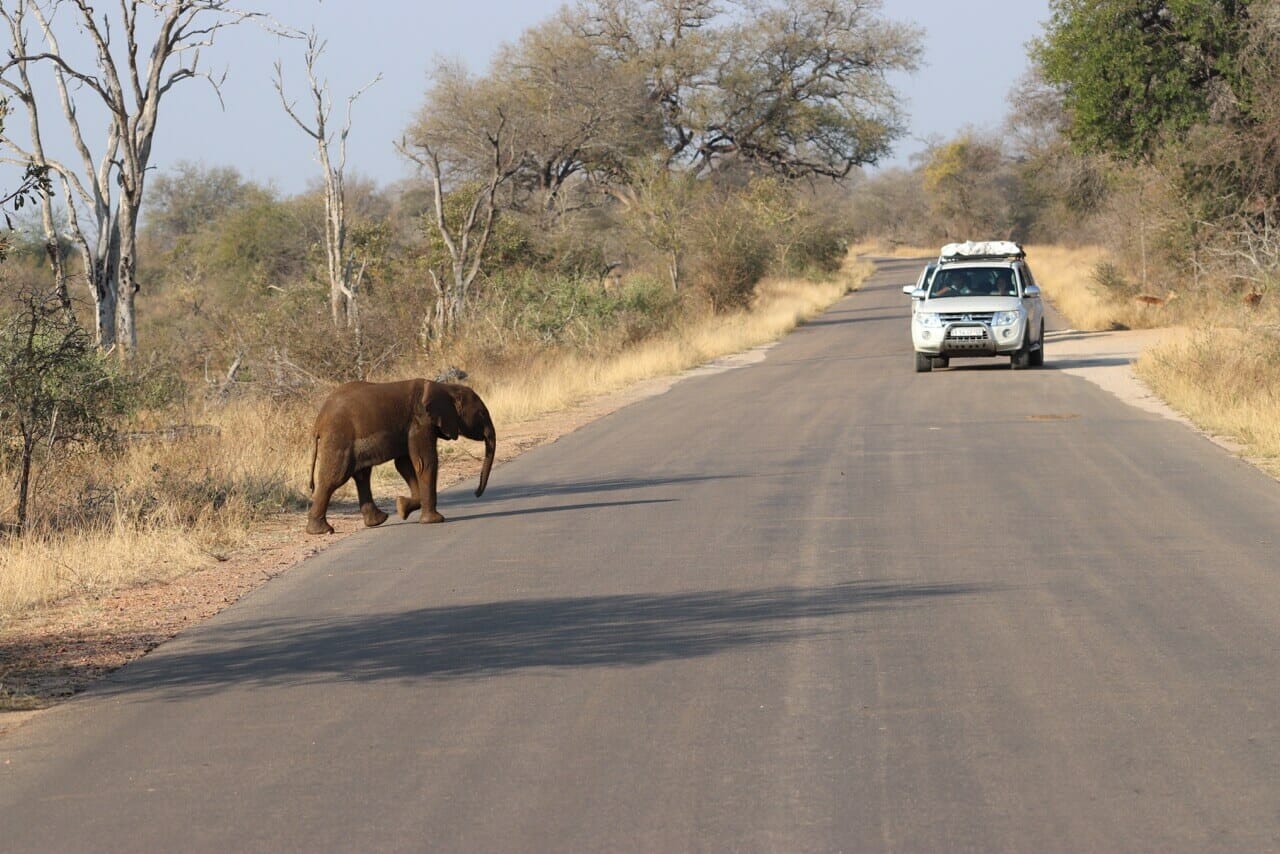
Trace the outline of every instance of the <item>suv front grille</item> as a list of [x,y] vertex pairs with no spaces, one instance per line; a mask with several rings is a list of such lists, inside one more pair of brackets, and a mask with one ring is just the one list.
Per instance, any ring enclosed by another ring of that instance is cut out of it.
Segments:
[[942,313],[941,318],[944,323],[957,323],[970,322],[990,324],[993,318],[993,312],[971,312],[969,313]]
[[992,352],[995,345],[989,326],[979,322],[979,315],[970,314],[962,316],[957,315],[947,328],[944,345],[949,352]]

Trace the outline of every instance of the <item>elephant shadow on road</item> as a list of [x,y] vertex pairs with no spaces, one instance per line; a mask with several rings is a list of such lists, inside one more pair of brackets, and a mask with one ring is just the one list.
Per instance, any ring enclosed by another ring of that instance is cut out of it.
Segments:
[[517,483],[490,487],[484,499],[488,502],[531,497],[548,497],[560,495],[574,495],[598,493],[608,493],[661,486],[678,485],[720,480],[752,477],[747,474],[715,474],[711,475],[680,475],[649,477],[621,477],[597,479],[582,481],[561,481],[542,483]]
[[174,650],[160,652],[118,673],[103,690],[116,693],[157,692],[177,699],[232,687],[369,682],[384,680],[440,680],[490,677],[537,668],[627,667],[708,656],[732,649],[780,643],[854,631],[847,618],[875,610],[921,604],[993,591],[991,585],[859,581],[812,587],[781,587],[652,595],[620,595],[516,600],[418,609],[341,619],[257,622],[193,636]]
[[[669,503],[676,499],[641,499],[611,502],[601,501],[517,509],[479,509],[488,506],[501,506],[500,502],[507,500],[607,493],[754,476],[746,474],[719,474],[715,475],[685,475],[654,477],[621,477],[580,481],[562,481],[539,483],[519,483],[489,487],[483,499],[476,499],[468,494],[472,487],[466,482],[456,484],[441,494],[449,498],[442,508],[450,521],[460,522],[490,518],[624,506]],[[334,499],[331,505],[339,514],[350,516],[358,511],[358,503],[351,498]],[[393,524],[370,531],[383,531],[393,529],[397,526]],[[416,521],[416,517],[410,517],[410,522]]]

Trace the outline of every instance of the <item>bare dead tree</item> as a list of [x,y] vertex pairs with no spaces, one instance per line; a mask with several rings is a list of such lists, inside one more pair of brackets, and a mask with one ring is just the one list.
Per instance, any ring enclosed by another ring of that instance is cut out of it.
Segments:
[[[161,100],[181,81],[200,77],[210,83],[216,94],[225,74],[217,78],[200,66],[200,50],[212,46],[218,31],[262,14],[237,9],[227,0],[120,0],[116,11],[98,11],[86,0],[0,0],[0,10],[11,24],[12,44],[8,61],[0,67],[0,79],[22,78],[37,63],[49,65],[68,131],[80,161],[78,168],[25,147],[6,134],[0,142],[26,159],[58,174],[67,197],[68,233],[81,255],[96,310],[97,344],[105,350],[116,346],[124,360],[136,350],[137,231]],[[98,101],[108,114],[106,137],[95,157],[83,133],[78,96]],[[66,29],[87,40],[94,60],[82,65],[75,50],[63,50],[54,27],[54,12],[66,8],[72,11]],[[39,125],[38,93],[27,86],[29,119]],[[23,24],[28,15],[41,34],[43,46],[33,45]],[[140,36],[154,31],[153,40],[141,65]],[[88,227],[82,226],[77,206],[82,204],[93,220]]]
[[[20,163],[43,170],[48,160],[45,154],[39,119],[39,111],[26,60],[14,60],[13,75],[17,80],[0,76],[0,85],[26,107],[30,139],[30,155],[23,160],[0,156],[0,162]],[[54,282],[54,293],[66,313],[71,311],[71,299],[55,219],[52,192],[40,193],[41,220],[46,254],[49,260]],[[20,3],[17,8],[11,9],[0,5],[0,15],[8,25],[12,42],[15,47],[25,44],[25,10]]]
[[[361,262],[346,248],[347,224],[345,205],[344,175],[347,153],[346,142],[352,126],[352,112],[355,101],[381,79],[381,75],[348,97],[346,119],[341,129],[335,132],[330,129],[332,103],[328,83],[317,78],[316,67],[325,46],[314,30],[307,37],[307,46],[304,60],[314,114],[310,123],[303,119],[285,93],[282,65],[278,60],[275,64],[275,85],[285,111],[304,133],[316,142],[316,158],[324,173],[326,258],[330,287],[330,302],[332,321],[335,327],[345,325],[360,334],[358,302],[359,287],[367,262]],[[336,140],[337,146],[336,158],[330,151]]]
[[498,189],[521,169],[522,158],[500,91],[486,90],[484,82],[472,80],[458,67],[442,67],[436,73],[436,84],[421,115],[408,134],[397,145],[398,151],[426,171],[433,193],[433,225],[449,257],[449,278],[443,282],[432,272],[436,301],[432,326],[437,330],[451,329],[465,311],[482,264],[496,218]]

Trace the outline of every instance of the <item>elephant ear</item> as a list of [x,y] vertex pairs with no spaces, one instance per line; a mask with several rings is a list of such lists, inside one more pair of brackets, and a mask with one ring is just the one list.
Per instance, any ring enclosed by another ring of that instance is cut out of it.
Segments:
[[446,387],[432,381],[427,381],[424,385],[422,396],[416,409],[418,417],[424,417],[434,425],[438,434],[444,439],[456,439],[459,434],[460,427],[456,403]]

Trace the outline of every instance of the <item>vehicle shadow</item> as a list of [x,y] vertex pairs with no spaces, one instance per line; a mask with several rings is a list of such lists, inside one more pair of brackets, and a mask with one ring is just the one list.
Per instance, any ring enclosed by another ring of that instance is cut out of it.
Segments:
[[1125,356],[1099,356],[1097,357],[1063,358],[1059,359],[1047,359],[1043,368],[1051,370],[1064,370],[1076,368],[1095,367],[1110,367],[1130,365],[1135,359]]
[[514,600],[418,609],[337,619],[256,621],[195,634],[173,652],[162,650],[114,674],[100,690],[110,693],[157,692],[176,700],[229,687],[480,678],[536,668],[627,667],[713,655],[729,649],[773,644],[850,630],[840,618],[875,610],[979,594],[996,589],[988,585],[859,581],[822,586]]
[[798,328],[802,330],[806,328],[887,321],[906,321],[908,316],[905,312],[855,317],[842,317],[838,314],[830,312],[820,318],[809,320],[801,324]]
[[[943,372],[962,373],[995,371],[1002,372],[1012,372],[1008,358],[1004,357],[974,358],[953,357],[947,368],[933,368],[933,372]],[[1026,369],[1032,371],[1039,369]]]

